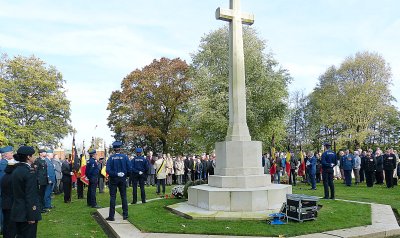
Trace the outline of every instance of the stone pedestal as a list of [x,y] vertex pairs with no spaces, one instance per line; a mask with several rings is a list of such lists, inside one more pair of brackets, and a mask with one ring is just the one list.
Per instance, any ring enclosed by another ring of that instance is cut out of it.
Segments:
[[271,184],[271,180],[270,175],[263,174],[263,169],[261,165],[261,142],[255,141],[226,141],[216,143],[216,175],[210,176],[208,185],[202,185],[190,187],[188,191],[189,197],[188,204],[203,209],[210,211],[239,212],[246,212],[275,211],[280,208],[286,199],[286,194],[291,193],[293,188],[289,185],[277,184]]

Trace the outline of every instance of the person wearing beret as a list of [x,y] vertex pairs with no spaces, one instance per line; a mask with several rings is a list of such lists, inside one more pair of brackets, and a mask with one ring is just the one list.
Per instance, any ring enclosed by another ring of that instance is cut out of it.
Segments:
[[87,205],[93,208],[102,208],[97,204],[96,197],[96,188],[97,190],[99,171],[98,164],[95,157],[96,155],[96,150],[92,149],[90,150],[89,151],[89,156],[90,156],[86,169],[86,175],[89,181],[89,183],[87,195]]
[[141,197],[142,203],[146,203],[145,188],[145,182],[147,178],[147,173],[149,168],[149,164],[147,159],[142,156],[143,150],[142,148],[136,148],[136,157],[133,158],[131,162],[132,166],[133,186],[133,199],[132,204],[136,204],[137,202],[137,186],[139,182],[139,184],[141,192]]
[[24,237],[35,238],[37,233],[37,223],[42,219],[40,211],[40,204],[38,194],[38,190],[35,170],[32,166],[35,161],[33,155],[35,152],[33,148],[28,146],[21,146],[17,151],[15,158],[19,162],[14,170],[12,174],[12,187],[14,200],[11,211],[11,221],[16,222],[16,237]]
[[3,238],[14,238],[16,235],[16,223],[12,221],[11,220],[11,211],[14,198],[13,194],[12,185],[12,173],[16,167],[16,165],[17,161],[13,159],[8,161],[8,164],[5,170],[5,174],[1,180],[1,206],[3,214],[3,228],[2,230],[3,234]]
[[112,145],[115,153],[111,155],[107,161],[106,166],[106,171],[109,176],[109,185],[110,201],[109,216],[105,219],[109,221],[114,221],[117,187],[121,197],[123,213],[123,218],[125,221],[128,217],[128,208],[126,191],[127,183],[126,178],[131,172],[131,164],[127,155],[121,153],[122,142],[116,141]]
[[[333,174],[334,170],[333,169],[337,164],[336,154],[331,149],[330,151],[331,145],[332,144],[326,143],[324,144],[325,150],[326,151],[322,154],[321,159],[322,168],[323,172],[322,173],[324,189],[324,199],[335,199],[335,190],[333,180]],[[330,198],[329,195],[329,189],[330,191]]]
[[[5,146],[7,147],[0,148],[0,151],[2,159],[0,161],[0,182],[5,174],[5,171],[8,164],[8,161],[13,160],[13,147],[9,146]],[[2,232],[4,227],[3,224],[3,214],[1,210],[0,211],[0,228]],[[1,196],[0,198],[0,204],[1,202]],[[0,194],[1,192],[1,187],[0,189]]]
[[45,209],[45,192],[48,185],[48,179],[46,157],[46,150],[43,149],[39,149],[39,156],[34,163],[34,167],[36,172],[37,180],[39,187],[40,210],[43,214],[44,213],[48,211]]

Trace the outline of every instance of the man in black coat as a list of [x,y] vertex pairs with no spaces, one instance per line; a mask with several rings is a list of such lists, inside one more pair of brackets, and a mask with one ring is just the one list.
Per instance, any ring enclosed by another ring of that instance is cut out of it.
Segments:
[[36,171],[37,180],[39,187],[40,210],[43,213],[48,211],[45,208],[45,192],[48,185],[48,181],[47,164],[45,159],[46,155],[46,150],[40,148],[39,152],[39,156],[34,163],[34,167]]
[[11,220],[11,210],[14,198],[13,199],[12,178],[12,173],[16,167],[15,163],[16,161],[15,160],[9,162],[5,170],[5,174],[2,179],[1,182],[1,203],[3,215],[3,238],[14,238],[16,235],[16,223],[12,221]]
[[70,203],[71,201],[71,197],[72,181],[72,177],[73,173],[72,170],[71,157],[68,157],[70,158],[64,160],[61,167],[62,177],[63,186],[64,198],[64,202],[66,203]]
[[385,173],[385,177],[387,188],[393,188],[393,176],[394,170],[396,167],[396,157],[394,153],[393,154],[393,149],[388,149],[383,157],[383,168]]

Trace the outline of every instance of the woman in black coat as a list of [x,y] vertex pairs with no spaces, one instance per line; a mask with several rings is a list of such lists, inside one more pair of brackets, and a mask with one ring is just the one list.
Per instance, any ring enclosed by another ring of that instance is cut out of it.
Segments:
[[13,199],[12,178],[12,173],[16,167],[15,163],[9,161],[7,166],[5,170],[5,174],[3,177],[1,181],[1,203],[3,214],[3,238],[14,238],[16,235],[16,226],[15,222],[11,221],[11,211],[14,198]]
[[11,220],[16,222],[17,233],[17,237],[24,237],[35,238],[37,233],[37,227],[38,221],[42,219],[40,211],[39,193],[36,174],[35,170],[32,165],[36,159],[32,156],[35,152],[33,148],[28,146],[21,146],[17,151],[15,158],[19,162],[14,170],[12,174],[12,185],[14,200],[11,212]]

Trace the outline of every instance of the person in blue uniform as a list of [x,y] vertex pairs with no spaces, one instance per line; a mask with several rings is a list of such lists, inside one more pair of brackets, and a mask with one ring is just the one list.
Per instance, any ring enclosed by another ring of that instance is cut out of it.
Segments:
[[19,162],[14,170],[12,174],[12,187],[14,200],[11,211],[11,220],[16,222],[16,237],[24,237],[35,238],[37,233],[37,227],[38,221],[42,219],[40,211],[40,202],[39,202],[37,182],[35,169],[32,166],[35,160],[33,156],[35,152],[33,148],[28,146],[21,146],[17,151],[15,158]]
[[[0,165],[0,182],[5,174],[5,171],[9,160],[13,159],[13,147],[11,146],[7,146],[0,149],[1,156]],[[3,233],[3,214],[1,210],[0,211],[0,228]],[[0,195],[1,193],[1,187],[0,189]],[[0,204],[1,202],[1,196],[0,198]]]
[[55,208],[55,207],[51,205],[52,201],[52,199],[51,197],[54,186],[56,183],[56,176],[55,167],[51,160],[52,160],[53,156],[53,150],[48,150],[46,151],[46,155],[45,162],[46,160],[47,170],[48,184],[46,187],[44,201],[45,205],[45,209],[48,210]]
[[313,157],[308,161],[310,163],[309,167],[310,171],[309,171],[311,187],[311,190],[316,190],[316,168],[318,156],[318,154],[319,153],[315,152]]
[[99,208],[101,207],[97,204],[96,197],[96,191],[98,183],[98,179],[99,171],[98,164],[95,158],[96,154],[96,150],[92,149],[90,151],[89,149],[89,154],[90,158],[87,164],[86,171],[86,175],[89,181],[89,183],[87,195],[87,205],[93,208]]
[[106,165],[106,171],[109,176],[109,183],[110,201],[109,216],[105,219],[109,221],[114,221],[116,199],[117,187],[121,197],[123,213],[123,218],[125,221],[128,217],[128,208],[126,192],[127,183],[126,178],[130,174],[131,170],[131,164],[127,155],[121,153],[122,142],[116,140],[112,145],[115,153],[108,158]]
[[142,203],[146,203],[145,189],[144,185],[147,177],[147,172],[149,168],[149,164],[147,160],[142,156],[143,150],[142,148],[136,148],[136,157],[133,158],[131,162],[132,164],[133,187],[133,200],[131,204],[136,204],[137,202],[137,186],[139,182],[139,184],[141,192],[141,197]]
[[[330,149],[332,144],[328,143],[324,143],[325,150],[326,151],[322,154],[321,159],[322,168],[323,172],[322,171],[324,190],[324,199],[335,199],[335,192],[333,180],[334,170],[333,168],[337,165],[337,161],[335,152],[334,152]],[[329,189],[330,191],[330,198],[329,195]]]

